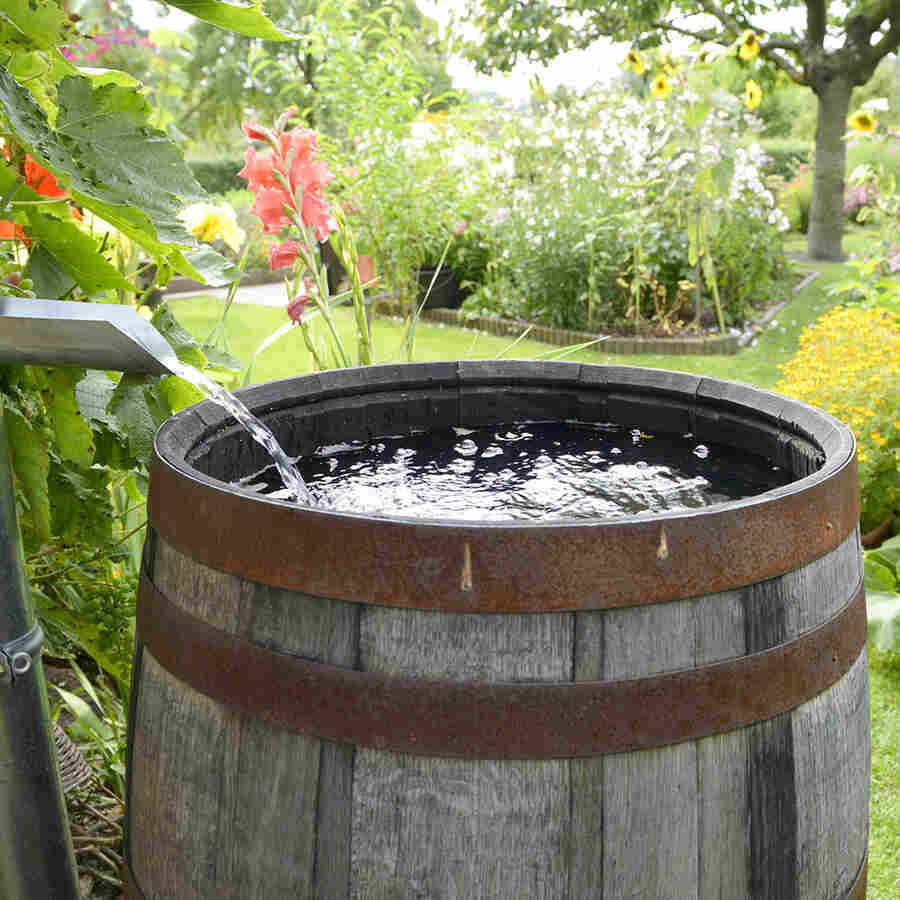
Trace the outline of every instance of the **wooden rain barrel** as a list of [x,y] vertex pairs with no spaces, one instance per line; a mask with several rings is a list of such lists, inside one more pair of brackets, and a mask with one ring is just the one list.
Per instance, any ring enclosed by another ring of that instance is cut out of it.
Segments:
[[557,419],[618,423],[746,448],[791,471],[796,481],[763,494],[687,512],[584,521],[486,523],[364,516],[298,507],[228,484],[267,463],[223,411],[205,402],[170,419],[157,433],[138,617],[128,756],[126,896],[143,900],[489,898],[696,900],[840,900],[865,896],[870,743],[855,447],[851,432],[824,413],[780,396],[719,380],[631,367],[496,361],[387,366],[325,373],[254,387],[241,393],[291,453],[309,453],[319,445],[440,426]]

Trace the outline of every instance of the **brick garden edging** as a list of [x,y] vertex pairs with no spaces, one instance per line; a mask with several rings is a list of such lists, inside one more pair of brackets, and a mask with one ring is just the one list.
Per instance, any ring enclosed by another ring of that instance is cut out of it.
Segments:
[[[577,345],[592,341],[602,341],[596,348],[611,354],[728,355],[736,353],[752,339],[753,333],[699,336],[681,336],[669,338],[610,336],[538,325],[534,325],[528,333],[529,338],[556,346]],[[421,311],[421,318],[453,326],[475,329],[496,335],[518,337],[529,327],[526,323],[494,317],[482,316],[451,309],[429,308]],[[390,315],[407,315],[407,305],[388,298],[375,298],[378,309]],[[768,309],[756,324],[765,326],[788,304],[787,300]],[[818,277],[819,272],[809,272],[793,289],[792,296],[797,294]]]
[[[609,353],[624,354],[662,353],[676,355],[724,355],[737,353],[739,347],[740,335],[662,338],[633,338],[621,336],[607,336],[586,332],[536,325],[528,332],[528,338],[557,346],[575,345],[598,340],[602,341],[602,350]],[[527,324],[511,320],[461,313],[457,310],[433,308],[423,310],[421,314],[422,319],[460,327],[472,328],[496,335],[516,337],[526,330]],[[405,315],[407,310],[404,304],[396,303],[379,304],[382,310],[387,309],[391,315]]]

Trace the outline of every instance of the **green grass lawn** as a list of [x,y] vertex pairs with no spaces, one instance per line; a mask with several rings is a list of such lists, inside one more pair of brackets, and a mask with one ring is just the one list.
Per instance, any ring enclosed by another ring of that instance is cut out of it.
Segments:
[[[896,900],[900,895],[900,663],[880,656],[871,664],[872,752],[872,786],[868,900]],[[797,263],[799,269],[819,271],[819,278],[794,297],[759,337],[755,345],[734,356],[609,356],[600,349],[581,351],[566,358],[579,361],[624,364],[687,371],[734,379],[769,389],[779,380],[779,365],[791,357],[802,329],[838,301],[827,294],[827,286],[845,275],[844,265],[807,262],[801,258]],[[422,321],[416,330],[416,360],[485,359],[504,354],[512,340]],[[286,321],[284,310],[235,304],[229,313],[227,333],[230,351],[247,363],[262,340]],[[298,332],[292,331],[263,353],[254,367],[252,381],[257,382],[310,372],[309,355]],[[210,332],[219,316],[221,302],[207,297],[172,301],[171,305],[180,322],[201,340]],[[404,359],[399,352],[403,334],[399,320],[377,319],[373,330],[377,361],[386,362]],[[504,355],[531,358],[555,348],[526,339]],[[352,347],[352,320],[349,310],[340,309],[336,316],[348,347]],[[864,250],[865,235],[858,231],[850,231],[845,246],[849,252]],[[805,248],[802,237],[791,242],[788,249],[799,257]]]

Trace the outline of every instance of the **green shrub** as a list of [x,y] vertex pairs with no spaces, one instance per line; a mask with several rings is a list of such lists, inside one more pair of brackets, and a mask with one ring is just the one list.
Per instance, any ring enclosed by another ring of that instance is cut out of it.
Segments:
[[485,269],[486,279],[481,288],[463,304],[465,309],[493,313],[509,318],[518,318],[562,328],[579,329],[620,326],[624,313],[624,300],[611,301],[611,295],[623,295],[615,281],[629,248],[624,241],[618,204],[592,181],[580,182],[573,180],[561,196],[559,184],[545,190],[539,186],[521,198],[518,206],[508,212],[508,216],[494,225],[492,240],[496,246],[495,254]]
[[718,285],[723,301],[723,313],[728,324],[741,324],[751,315],[754,309],[768,305],[772,300],[781,297],[788,289],[789,272],[780,234],[766,222],[749,215],[738,213],[722,218],[712,238],[712,242]]
[[206,191],[211,194],[225,194],[230,191],[246,188],[246,181],[235,174],[244,167],[244,159],[240,157],[220,159],[201,159],[188,161],[187,164],[195,178]]
[[770,160],[765,169],[766,174],[778,175],[787,180],[791,179],[797,174],[799,166],[811,164],[813,160],[814,148],[813,142],[794,139],[771,138],[759,141]]

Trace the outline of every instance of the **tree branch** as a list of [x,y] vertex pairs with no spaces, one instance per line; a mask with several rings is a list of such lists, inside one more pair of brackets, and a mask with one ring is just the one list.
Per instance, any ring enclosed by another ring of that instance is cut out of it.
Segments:
[[[885,56],[900,46],[900,0],[885,0],[869,19],[873,26],[867,37],[865,44],[865,51],[870,61],[876,64]],[[890,27],[877,43],[873,44],[870,43],[872,35],[879,29],[885,20],[891,21]],[[876,23],[875,16],[880,16]]]
[[827,0],[806,0],[807,12],[807,42],[810,48],[823,48],[827,22]]
[[[789,59],[777,51],[782,50],[801,54],[804,46],[799,42],[786,39],[773,39],[760,44],[760,51],[763,56],[783,71],[798,84],[805,85],[806,81],[802,70]],[[651,27],[660,30],[678,33],[703,41],[713,42],[728,47],[733,42],[729,35],[714,34],[708,31],[691,30],[664,21],[653,23]],[[699,3],[708,14],[717,18],[728,29],[736,35],[745,30],[756,30],[750,24],[741,22],[728,14],[711,0],[699,0]],[[900,0],[894,1],[900,4]]]

